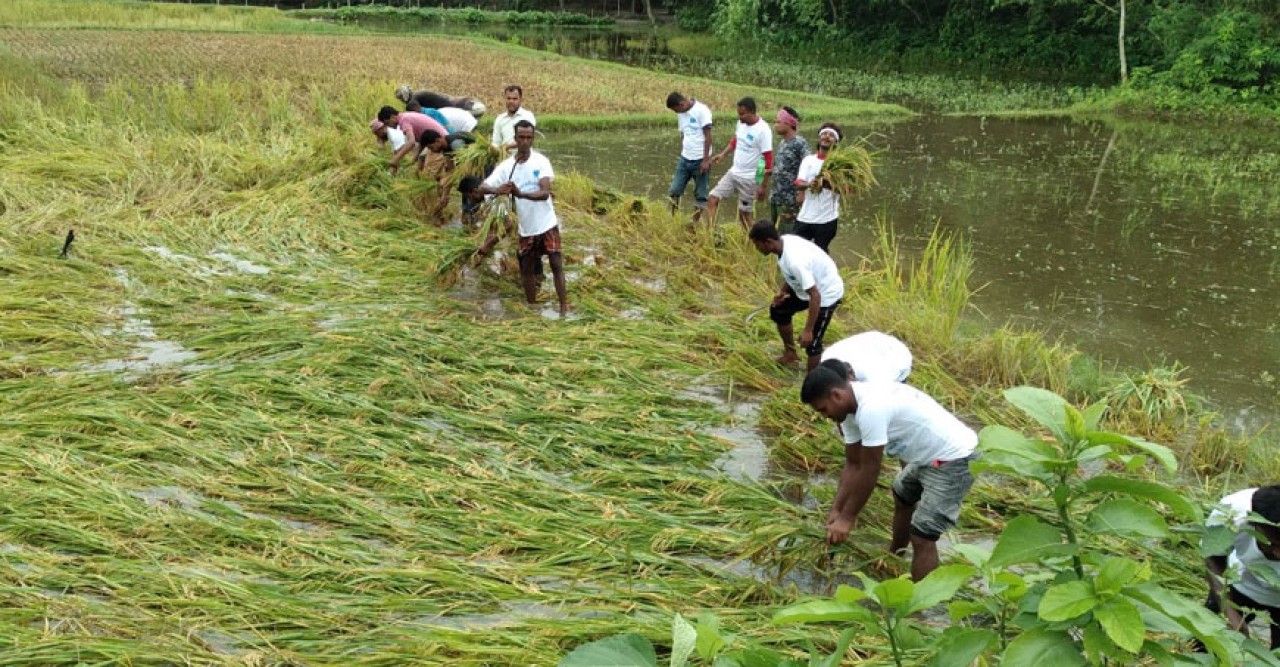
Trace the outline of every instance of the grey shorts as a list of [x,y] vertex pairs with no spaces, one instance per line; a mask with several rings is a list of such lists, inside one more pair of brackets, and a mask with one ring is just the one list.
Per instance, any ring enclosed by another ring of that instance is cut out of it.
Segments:
[[722,200],[727,198],[737,193],[739,201],[739,210],[750,213],[752,211],[759,187],[754,178],[748,178],[736,175],[731,170],[722,176],[711,191],[710,196]]
[[979,457],[975,452],[968,457],[940,463],[912,464],[905,465],[893,482],[892,489],[895,496],[905,504],[915,506],[911,524],[911,533],[924,539],[936,540],[946,531],[957,525],[962,503],[974,481],[968,464]]

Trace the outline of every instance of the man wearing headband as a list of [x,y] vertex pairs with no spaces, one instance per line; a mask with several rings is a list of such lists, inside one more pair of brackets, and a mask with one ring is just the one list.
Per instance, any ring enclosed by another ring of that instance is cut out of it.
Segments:
[[790,233],[795,222],[797,209],[797,191],[794,183],[802,160],[808,155],[808,145],[804,138],[797,134],[799,116],[794,109],[784,106],[778,111],[774,128],[781,138],[774,168],[773,187],[770,195],[771,219],[782,233]]
[[794,183],[797,188],[797,200],[800,204],[793,233],[812,242],[823,250],[829,253],[829,246],[836,233],[840,202],[839,197],[828,185],[815,192],[808,188],[818,178],[828,153],[841,138],[840,128],[832,123],[824,123],[818,133],[818,154],[805,157],[801,163]]
[[667,107],[677,114],[679,130],[682,136],[682,148],[668,196],[671,200],[673,213],[678,209],[679,201],[686,189],[690,178],[695,182],[695,210],[693,221],[697,222],[707,205],[712,142],[712,115],[708,107],[695,99],[686,98],[678,92],[672,92],[667,99]]
[[393,153],[397,151],[407,142],[404,133],[398,128],[392,128],[375,118],[370,124],[370,129],[372,133],[377,139],[380,146],[390,143],[390,146]]
[[[739,199],[739,219],[744,229],[751,229],[754,200],[763,198],[768,189],[768,184],[773,165],[772,133],[768,124],[758,114],[755,100],[750,97],[740,99],[737,105],[738,121],[734,139],[719,153],[711,161],[716,164],[722,161],[732,149],[734,156],[732,166],[721,178],[711,192],[708,199],[707,212],[708,220],[714,222],[717,208],[720,200],[736,193]],[[764,180],[757,185],[755,178],[758,163],[762,157],[765,162]]]

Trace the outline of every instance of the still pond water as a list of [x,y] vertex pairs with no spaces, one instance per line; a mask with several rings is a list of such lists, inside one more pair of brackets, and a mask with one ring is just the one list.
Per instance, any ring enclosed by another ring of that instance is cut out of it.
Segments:
[[[1137,123],[1115,127],[1060,118],[1008,119],[932,115],[886,125],[846,127],[848,136],[861,136],[878,151],[877,173],[880,186],[858,201],[846,203],[833,253],[844,263],[855,262],[872,247],[875,215],[885,215],[909,249],[919,249],[935,226],[961,232],[975,256],[974,303],[995,325],[1010,322],[1044,330],[1108,363],[1125,368],[1182,363],[1193,390],[1207,396],[1232,426],[1250,430],[1280,422],[1280,135],[1239,128],[1193,128]],[[551,129],[540,145],[560,170],[576,169],[609,186],[657,198],[665,194],[678,146],[673,117],[671,130],[634,130],[564,134]],[[678,59],[661,36],[605,31],[492,31],[490,37],[572,55],[671,69]],[[732,110],[717,109],[716,145],[727,140]],[[902,99],[885,99],[924,111],[929,106]],[[813,146],[815,122],[808,122],[802,132]]]

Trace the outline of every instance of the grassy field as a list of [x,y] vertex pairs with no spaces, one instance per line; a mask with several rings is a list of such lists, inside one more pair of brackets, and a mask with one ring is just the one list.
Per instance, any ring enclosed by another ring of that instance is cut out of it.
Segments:
[[[582,641],[630,628],[662,636],[672,613],[711,610],[742,634],[784,644],[798,635],[768,627],[769,612],[799,594],[768,576],[789,571],[821,579],[832,571],[818,530],[836,456],[829,428],[795,403],[796,374],[772,365],[773,326],[752,312],[766,304],[775,269],[731,228],[692,234],[649,202],[596,196],[587,177],[567,174],[556,180],[575,317],[561,322],[523,305],[511,276],[486,263],[450,286],[437,280],[438,265],[475,244],[464,231],[425,225],[415,204],[427,185],[390,177],[363,124],[401,79],[431,81],[450,91],[494,93],[515,74],[528,87],[530,107],[548,114],[653,114],[673,84],[721,106],[750,90],[455,40],[22,27],[4,8],[0,35],[0,374],[0,664],[549,665]],[[1030,332],[966,330],[968,258],[962,247],[943,240],[914,267],[898,256],[888,231],[866,267],[846,267],[850,295],[831,336],[872,327],[904,333],[919,354],[914,380],[975,422],[1011,418],[997,392],[1024,381],[1068,392],[1074,354]],[[715,463],[758,426],[776,432],[769,459],[776,476],[757,483],[722,473]],[[854,543],[839,552],[836,564],[850,570],[874,561],[886,540],[887,494],[877,494]],[[965,540],[991,535],[1004,508],[1025,503],[1017,488],[983,486],[965,516]],[[839,115],[896,110],[815,96],[810,105]],[[150,26],[195,29],[204,21],[171,6]],[[95,2],[81,15],[132,16],[137,8]],[[237,12],[188,8],[220,29]],[[77,236],[68,259],[56,257],[70,228]],[[758,90],[765,105],[800,96]],[[875,561],[879,573],[897,573],[901,562]]]

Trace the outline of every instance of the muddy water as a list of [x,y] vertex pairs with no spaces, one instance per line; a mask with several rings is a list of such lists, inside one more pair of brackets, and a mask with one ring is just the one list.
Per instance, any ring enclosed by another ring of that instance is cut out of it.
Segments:
[[[994,324],[1009,321],[1047,330],[1106,362],[1130,368],[1178,362],[1189,367],[1185,375],[1234,424],[1248,429],[1280,420],[1280,248],[1280,137],[1240,131],[1168,129],[1147,125],[1114,128],[1062,119],[1006,120],[934,116],[884,126],[849,128],[851,135],[864,136],[880,150],[877,173],[881,186],[860,201],[846,204],[833,250],[839,262],[849,263],[870,250],[874,215],[885,214],[911,251],[918,250],[935,224],[964,233],[975,255],[974,303]],[[560,134],[551,129],[540,145],[559,170],[577,169],[611,186],[656,197],[665,194],[678,144],[675,131],[627,131]],[[725,141],[727,123],[716,130],[717,143]]]

